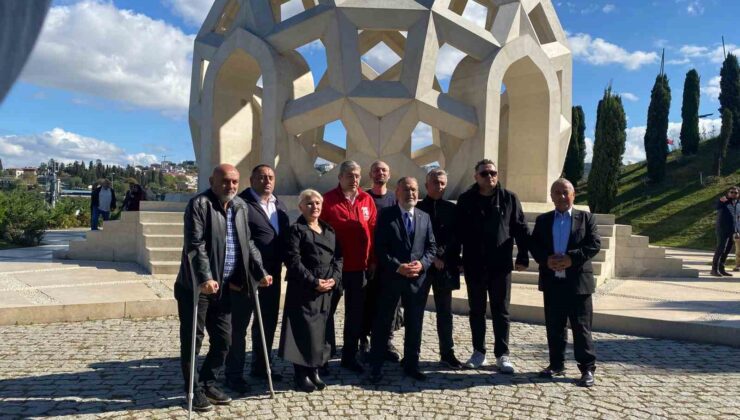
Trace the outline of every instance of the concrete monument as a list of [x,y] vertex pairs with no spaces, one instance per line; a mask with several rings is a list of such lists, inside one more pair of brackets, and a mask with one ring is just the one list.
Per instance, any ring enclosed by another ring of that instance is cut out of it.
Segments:
[[[380,158],[389,163],[395,173],[423,177],[425,164],[436,163],[450,172],[449,191],[454,197],[470,184],[473,162],[487,156],[498,163],[504,184],[527,202],[547,203],[549,184],[560,175],[570,137],[572,60],[563,29],[549,0],[216,0],[195,40],[189,119],[197,163],[202,172],[199,188],[207,188],[207,172],[219,162],[233,163],[244,174],[261,161],[276,166],[278,189],[283,196],[311,186],[325,191],[337,184],[336,168],[321,176],[313,167],[318,160],[337,163],[350,158],[365,166]],[[457,49],[465,56],[453,70],[446,92],[434,73],[444,44]],[[319,41],[326,52],[326,72],[316,81],[307,61],[295,49]],[[383,72],[373,69],[362,57],[382,43],[401,59]],[[339,120],[347,131],[346,148],[325,141],[325,126]],[[431,126],[432,143],[414,151],[410,135],[420,122]],[[288,6],[301,8],[300,12],[284,19]],[[469,6],[475,6],[479,23],[469,17]]]

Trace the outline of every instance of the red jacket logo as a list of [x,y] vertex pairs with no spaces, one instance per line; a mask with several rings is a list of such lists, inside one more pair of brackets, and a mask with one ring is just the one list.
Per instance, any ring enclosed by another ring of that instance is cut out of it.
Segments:
[[369,207],[362,207],[362,211],[365,221],[368,221],[370,217]]

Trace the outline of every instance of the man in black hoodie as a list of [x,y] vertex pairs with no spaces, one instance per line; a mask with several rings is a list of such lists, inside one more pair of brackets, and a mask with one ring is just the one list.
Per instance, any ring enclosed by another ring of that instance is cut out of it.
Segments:
[[[456,241],[451,255],[459,261],[460,248],[462,248],[462,267],[464,271],[470,310],[469,315],[474,351],[465,367],[476,369],[487,364],[485,340],[486,301],[489,296],[495,341],[494,350],[497,366],[500,372],[509,374],[514,373],[514,367],[509,358],[508,344],[510,325],[509,307],[511,290],[511,272],[515,267],[518,272],[528,268],[528,229],[520,201],[515,194],[505,189],[499,184],[497,168],[491,160],[483,159],[475,165],[475,184],[460,196],[456,205],[455,220]],[[515,266],[513,262],[513,242],[517,242],[518,253]]]

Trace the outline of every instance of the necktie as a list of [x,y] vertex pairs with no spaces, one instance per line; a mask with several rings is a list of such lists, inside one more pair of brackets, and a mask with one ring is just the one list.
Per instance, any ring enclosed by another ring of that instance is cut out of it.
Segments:
[[410,213],[406,212],[408,213],[404,213],[405,222],[405,226],[409,237],[413,236],[413,227]]

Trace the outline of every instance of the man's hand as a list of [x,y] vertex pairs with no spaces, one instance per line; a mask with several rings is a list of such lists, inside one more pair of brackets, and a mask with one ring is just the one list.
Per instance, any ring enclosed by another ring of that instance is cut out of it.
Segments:
[[445,264],[443,260],[439,258],[435,258],[433,263],[436,269],[440,271],[444,270]]
[[398,268],[397,272],[403,276],[409,278],[414,278],[419,276],[420,268],[415,267],[413,262],[411,263],[406,263],[400,264],[399,268]]
[[335,283],[334,279],[319,279],[319,285],[314,289],[320,292],[326,292],[330,291],[335,284]]
[[720,202],[724,203],[728,201],[728,200],[726,196],[722,196],[719,200]]
[[206,294],[204,295],[209,295],[217,293],[219,289],[219,285],[217,281],[210,279],[212,280],[208,280],[202,284],[201,283],[200,289],[201,293]]
[[266,276],[260,280],[259,285],[259,287],[267,287],[271,285],[272,285],[273,279],[274,278],[270,275],[268,275]]
[[571,267],[572,265],[572,260],[570,256],[568,255],[563,255],[560,260],[561,262],[560,266],[561,266],[560,270],[564,270]]
[[522,264],[517,264],[519,263],[515,264],[515,270],[518,271],[523,271],[527,270],[527,266]]
[[548,268],[554,271],[562,271],[572,266],[572,259],[567,255],[552,255],[548,257],[547,264]]

